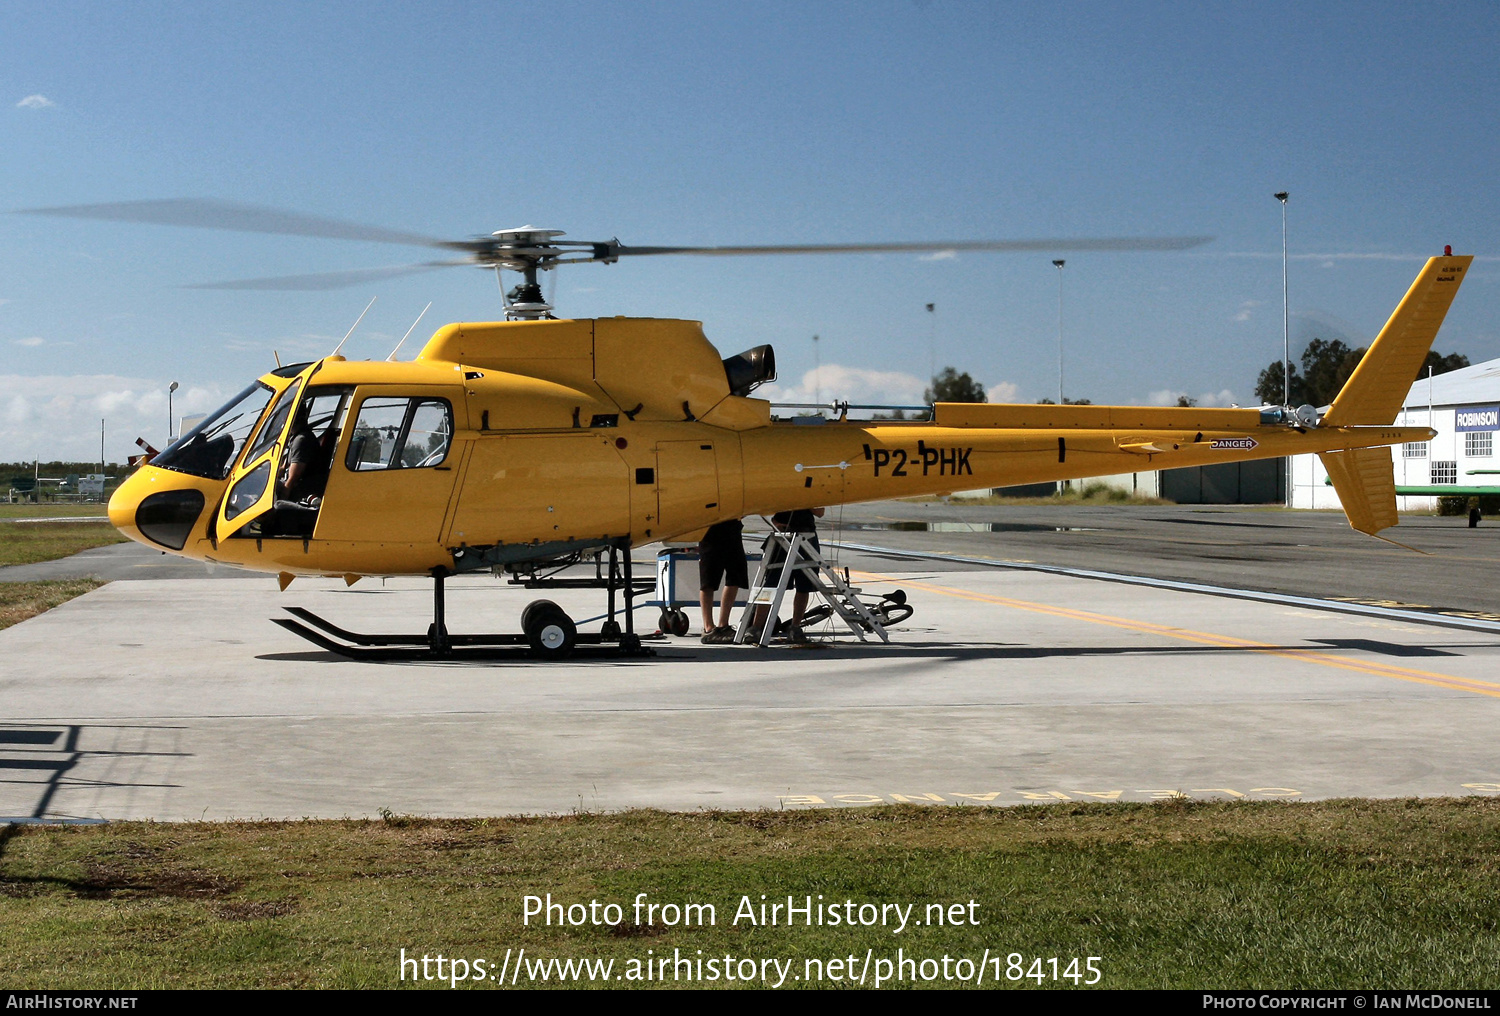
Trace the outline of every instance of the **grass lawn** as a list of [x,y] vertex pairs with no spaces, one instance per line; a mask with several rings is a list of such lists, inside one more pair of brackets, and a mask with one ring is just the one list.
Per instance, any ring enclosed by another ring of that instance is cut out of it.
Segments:
[[84,550],[126,541],[124,537],[107,521],[54,522],[50,521],[20,521],[27,519],[46,519],[76,516],[102,516],[107,514],[107,506],[100,504],[43,504],[39,505],[0,505],[0,566],[35,563],[66,557]]
[[48,581],[20,582],[0,582],[0,630],[9,627],[101,586],[104,582],[90,578]]
[[[781,961],[790,987],[846,981],[872,957],[867,976],[897,976],[898,956],[932,963],[906,970],[906,986],[959,986],[937,974],[946,955],[951,973],[972,977],[989,949],[985,987],[1072,986],[1067,963],[1095,957],[1102,987],[1495,988],[1500,979],[1500,800],[1463,800],[1058,805],[1016,808],[888,808],[747,813],[635,813],[453,821],[412,820],[231,824],[122,824],[62,827],[12,826],[0,836],[0,983],[14,989],[276,986],[378,987],[399,985],[399,955],[464,958],[469,976],[526,960],[612,959],[610,986],[634,986],[647,961],[680,955],[696,961]],[[823,896],[822,905],[909,905],[913,923],[942,911],[957,923],[933,923],[863,927],[734,923],[744,898],[758,915],[763,893],[767,904]],[[618,904],[617,924],[523,925],[524,897],[548,895],[559,904]],[[715,922],[692,928],[633,920],[638,893],[657,904],[713,904]],[[522,985],[541,976],[523,964]],[[720,978],[707,986],[747,986]]]
[[68,502],[34,504],[28,503],[11,504],[0,502],[0,520],[19,518],[48,518],[68,516],[101,517],[107,515],[107,503],[90,503]]

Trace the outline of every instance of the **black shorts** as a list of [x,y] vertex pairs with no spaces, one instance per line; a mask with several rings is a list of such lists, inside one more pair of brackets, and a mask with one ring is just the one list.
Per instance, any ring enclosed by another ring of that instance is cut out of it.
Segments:
[[[782,571],[781,563],[785,561],[786,547],[780,540],[768,538],[764,551],[768,556],[768,568],[766,582],[767,587],[779,585]],[[799,570],[792,573],[789,587],[799,592],[810,593],[814,592],[816,587],[807,571]],[[804,546],[809,544],[815,550],[821,550],[816,534],[810,534],[810,539],[804,542]]]
[[720,588],[721,580],[727,586],[743,589],[749,586],[747,559],[741,539],[736,535],[718,538],[699,544],[699,557],[700,591],[714,592]]

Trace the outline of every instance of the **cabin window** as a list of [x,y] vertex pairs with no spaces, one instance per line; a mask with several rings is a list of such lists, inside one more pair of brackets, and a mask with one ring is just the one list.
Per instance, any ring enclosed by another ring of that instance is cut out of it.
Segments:
[[353,472],[408,468],[426,468],[440,465],[446,457],[452,441],[453,423],[451,405],[444,399],[375,397],[366,399],[361,405],[345,460],[346,467]]
[[302,507],[316,509],[325,489],[344,421],[344,417],[353,388],[341,386],[310,386],[292,425],[282,459],[282,473],[278,490],[278,503],[283,499],[299,503]]

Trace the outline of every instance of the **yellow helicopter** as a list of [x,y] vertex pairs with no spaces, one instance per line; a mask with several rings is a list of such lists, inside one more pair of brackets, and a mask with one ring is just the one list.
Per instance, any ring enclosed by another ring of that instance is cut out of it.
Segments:
[[[948,250],[1114,250],[1183,248],[1204,238],[1125,239],[748,247],[644,247],[562,240],[560,231],[523,228],[456,243],[234,204],[168,201],[36,210],[51,214],[423,244],[463,251],[465,258],[386,269],[227,283],[226,288],[323,288],[453,263],[521,272],[501,322],[449,324],[436,332],[413,361],[350,361],[336,354],[268,372],[132,474],[110,499],[110,520],[130,539],[187,557],[279,574],[283,588],[296,576],[430,575],[435,581],[434,619],[425,635],[369,635],[346,631],[299,607],[277,622],[324,647],[347,653],[451,652],[454,647],[526,643],[540,657],[565,656],[581,643],[641,652],[631,604],[644,587],[631,573],[629,548],[693,533],[721,520],[848,503],[1318,452],[1355,529],[1373,535],[1397,523],[1390,444],[1430,440],[1433,430],[1392,424],[1472,259],[1447,253],[1430,259],[1327,412],[1309,406],[1238,409],[938,403],[924,422],[839,419],[813,426],[773,420],[770,402],[751,396],[756,386],[775,377],[774,351],[765,345],[725,359],[693,321],[637,318],[557,319],[542,296],[537,273],[568,263],[616,261],[630,255],[888,252]],[[539,600],[526,609],[520,635],[451,635],[444,619],[444,578],[479,571],[507,573],[529,586],[595,586],[608,591],[609,615],[599,633],[582,633],[556,604]],[[550,573],[592,556],[594,578],[556,577]],[[616,593],[624,595],[624,627],[616,621]]]

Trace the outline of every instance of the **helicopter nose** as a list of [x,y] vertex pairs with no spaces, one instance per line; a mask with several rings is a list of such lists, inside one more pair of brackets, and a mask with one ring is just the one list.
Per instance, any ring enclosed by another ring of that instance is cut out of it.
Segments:
[[183,549],[203,513],[207,499],[196,478],[149,466],[142,466],[116,490],[109,503],[110,522],[125,535],[139,542],[175,551]]

